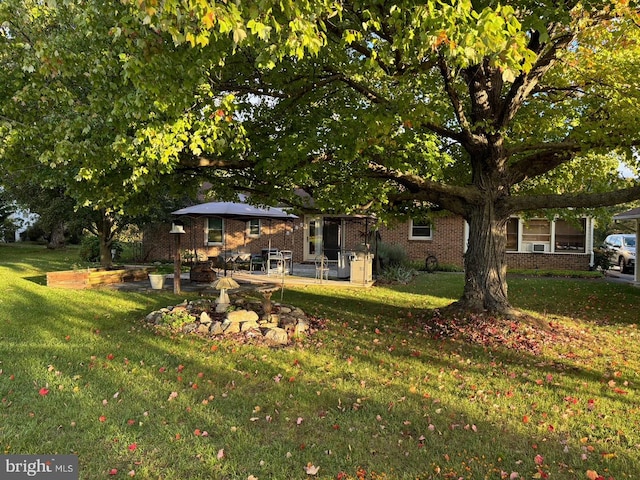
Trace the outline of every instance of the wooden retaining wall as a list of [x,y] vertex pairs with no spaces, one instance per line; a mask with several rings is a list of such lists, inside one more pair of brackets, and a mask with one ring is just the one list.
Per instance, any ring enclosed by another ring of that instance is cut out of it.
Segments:
[[147,280],[149,272],[154,269],[151,267],[135,267],[133,268],[127,268],[107,270],[98,268],[78,270],[59,271],[47,273],[47,286],[57,288],[86,289],[119,283]]

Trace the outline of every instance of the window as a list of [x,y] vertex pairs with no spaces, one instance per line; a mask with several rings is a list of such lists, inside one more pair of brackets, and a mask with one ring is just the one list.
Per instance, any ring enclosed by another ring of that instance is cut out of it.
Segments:
[[523,242],[532,243],[549,243],[551,239],[551,221],[544,219],[533,219],[525,222],[522,237]]
[[508,251],[518,251],[518,241],[520,226],[519,228],[520,222],[519,218],[510,218],[507,224],[506,229],[507,240],[506,249]]
[[410,224],[409,239],[412,240],[428,240],[432,239],[432,226],[430,222],[421,221],[415,220],[417,221],[412,220]]
[[223,242],[223,218],[208,218],[207,220],[206,243],[210,245],[221,245]]
[[586,253],[587,238],[586,234],[588,222],[586,217],[575,222],[570,222],[559,219],[552,221],[545,219],[533,219],[521,221],[517,218],[510,218],[506,226],[507,244],[506,251],[536,252],[581,253]]
[[586,219],[581,219],[579,226],[575,224],[562,220],[557,220],[555,226],[555,251],[570,251],[584,253],[585,251],[585,241]]
[[248,221],[247,222],[247,236],[252,238],[256,238],[260,237],[261,233],[261,223],[260,219],[252,219]]

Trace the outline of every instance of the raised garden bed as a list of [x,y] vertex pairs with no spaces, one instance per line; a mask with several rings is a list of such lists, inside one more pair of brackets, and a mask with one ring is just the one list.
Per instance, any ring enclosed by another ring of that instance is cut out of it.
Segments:
[[47,286],[59,288],[82,289],[88,289],[108,285],[120,283],[147,280],[149,272],[153,271],[154,267],[123,267],[110,269],[100,268],[92,268],[80,270],[56,271],[47,273]]

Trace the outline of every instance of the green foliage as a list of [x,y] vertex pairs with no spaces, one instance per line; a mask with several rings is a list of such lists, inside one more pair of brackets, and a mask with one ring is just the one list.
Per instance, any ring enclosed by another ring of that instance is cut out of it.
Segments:
[[613,264],[611,260],[612,256],[611,250],[605,246],[598,248],[594,248],[593,252],[594,256],[593,264],[594,262],[593,268],[599,271],[604,272],[611,268]]
[[382,268],[382,271],[377,275],[377,280],[386,283],[395,283],[406,284],[412,281],[417,274],[417,271],[411,267],[405,264],[392,264]]
[[406,251],[402,245],[396,244],[392,244],[385,242],[378,242],[376,253],[383,267],[383,268],[403,266],[408,264],[408,256]]
[[592,278],[602,278],[603,274],[602,270],[594,271],[585,271],[563,270],[541,269],[510,269],[509,274],[531,277],[546,277],[569,278],[581,278],[585,279]]
[[[329,213],[375,213],[384,218],[439,208],[463,216],[471,227],[466,269],[469,289],[484,289],[491,259],[500,268],[502,253],[489,249],[501,235],[500,223],[516,212],[575,208],[577,213],[640,198],[639,182],[619,178],[620,163],[636,173],[640,157],[633,153],[640,142],[640,32],[633,4],[624,1],[576,3],[413,2],[317,1],[206,2],[195,0],[156,2],[41,2],[10,0],[0,3],[0,21],[4,25],[0,47],[2,161],[15,175],[24,170],[40,185],[60,186],[76,205],[103,208],[112,218],[124,211],[144,210],[169,175],[173,185],[196,190],[205,178],[222,195],[247,188],[255,200],[267,203],[284,202]],[[507,303],[505,284],[491,291],[465,292],[466,299],[484,299],[477,309]],[[302,189],[314,199],[311,204],[298,194]]]
[[160,320],[159,326],[160,325],[164,326],[176,331],[180,331],[184,325],[194,322],[194,318],[185,311],[179,310],[181,311],[173,311],[163,314]]
[[[87,235],[82,238],[79,251],[79,256],[81,260],[88,262],[100,262],[100,239],[93,235]],[[111,250],[115,252],[115,258],[119,258],[123,250],[123,246],[118,242],[111,242]]]

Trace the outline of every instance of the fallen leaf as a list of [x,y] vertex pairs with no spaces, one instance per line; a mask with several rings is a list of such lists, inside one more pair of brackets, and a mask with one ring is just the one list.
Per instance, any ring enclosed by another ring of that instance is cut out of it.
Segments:
[[50,391],[49,390],[48,388],[42,387],[39,391],[39,395],[44,396],[48,395]]
[[224,449],[219,449],[219,451],[217,453],[217,459],[223,459],[225,456]]
[[315,466],[309,462],[306,466],[305,469],[306,474],[309,475],[316,475],[318,472],[320,468],[321,467]]

